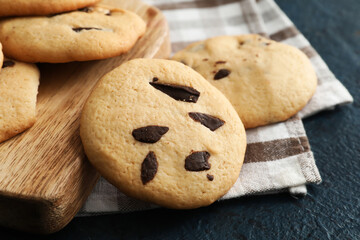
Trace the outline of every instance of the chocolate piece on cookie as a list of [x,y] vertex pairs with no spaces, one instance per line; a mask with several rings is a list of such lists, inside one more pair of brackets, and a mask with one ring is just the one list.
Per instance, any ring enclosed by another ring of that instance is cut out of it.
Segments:
[[251,128],[272,123],[286,120],[303,108],[310,99],[314,93],[317,85],[317,78],[309,60],[304,53],[294,47],[273,41],[257,35],[242,35],[240,36],[221,36],[212,38],[199,42],[191,44],[187,47],[174,55],[172,59],[185,63],[189,66],[192,67],[223,93],[229,100],[235,108],[244,124],[245,128]]
[[189,115],[194,121],[198,121],[199,122],[203,125],[208,128],[212,131],[214,131],[220,127],[225,123],[224,121],[218,118],[204,113],[194,112],[190,112]]
[[88,159],[105,178],[127,195],[167,207],[181,209],[194,208],[209,205],[227,192],[237,180],[243,162],[246,145],[245,130],[235,110],[225,96],[191,68],[175,61],[166,60],[136,59],[125,63],[107,74],[101,79],[89,97],[84,107],[80,122],[80,134]]
[[146,143],[154,143],[160,140],[160,139],[164,134],[168,132],[169,128],[168,127],[158,126],[148,126],[144,127],[138,128],[132,131],[132,134],[134,138],[138,141]]
[[210,153],[206,151],[200,151],[198,152],[193,152],[188,156],[186,157],[185,162],[185,169],[188,171],[202,171],[209,170],[211,167],[210,163],[208,161],[210,157]]
[[196,103],[198,98],[200,94],[197,90],[190,87],[183,86],[171,84],[164,84],[153,82],[148,83],[151,85],[155,88],[161,91],[176,100],[188,102],[192,102]]
[[144,185],[153,179],[157,173],[158,165],[155,153],[151,151],[150,151],[144,160],[141,166],[141,178],[142,182]]
[[0,40],[4,47],[4,54],[14,59],[26,62],[41,62],[58,63],[76,61],[83,61],[101,59],[117,56],[130,50],[141,36],[145,33],[146,24],[139,16],[132,12],[116,8],[109,7],[102,5],[97,5],[90,8],[77,10],[56,15],[35,17],[9,18],[0,21]]
[[218,70],[214,76],[214,80],[218,80],[226,77],[231,73],[231,71],[226,69],[221,69],[219,70]]
[[100,0],[0,0],[0,16],[16,16],[39,15],[45,15],[71,11],[91,5],[100,2]]
[[5,60],[0,71],[0,143],[24,131],[33,125],[36,119],[36,102],[40,75],[39,71],[34,64],[28,64],[5,58]]

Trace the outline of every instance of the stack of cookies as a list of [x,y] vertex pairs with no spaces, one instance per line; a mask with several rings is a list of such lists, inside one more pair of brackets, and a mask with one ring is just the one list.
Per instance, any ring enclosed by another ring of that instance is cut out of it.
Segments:
[[[298,49],[255,35],[221,36],[195,43],[174,55],[173,60],[139,59],[128,61],[102,77],[87,100],[81,116],[80,134],[86,155],[95,168],[110,182],[127,195],[171,208],[186,209],[209,205],[225,194],[237,180],[244,160],[246,145],[245,128],[252,128],[286,120],[304,107],[314,93],[317,85],[316,75],[307,57]],[[146,25],[140,17],[128,11],[97,4],[98,0],[47,0],[18,1],[14,0],[0,0],[0,16],[11,16],[0,20],[0,39],[5,57],[0,74],[0,142],[5,140],[30,127],[35,121],[36,97],[40,74],[34,63],[40,62],[57,63],[103,59],[120,55],[130,50],[145,31]],[[0,53],[0,64],[4,59]]]
[[[0,42],[2,46],[0,50],[0,96],[0,143],[32,126],[35,121],[37,91],[40,77],[39,71],[34,63],[42,62],[51,63],[62,63],[74,61],[85,61],[103,59],[120,55],[130,50],[145,32],[146,24],[139,16],[132,12],[103,5],[94,5],[100,0],[50,0],[46,1],[40,0],[0,0],[0,17],[7,17],[0,19]],[[3,64],[3,54],[6,56]]]

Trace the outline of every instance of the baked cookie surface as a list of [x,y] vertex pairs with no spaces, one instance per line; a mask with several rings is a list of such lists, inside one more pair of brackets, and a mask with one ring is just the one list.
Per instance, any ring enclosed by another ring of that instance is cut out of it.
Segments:
[[27,62],[45,62],[56,63],[76,61],[83,61],[101,59],[117,56],[130,50],[139,38],[144,34],[146,26],[144,21],[136,14],[125,10],[99,5],[93,7],[89,7],[66,13],[49,16],[35,17],[10,18],[0,21],[0,40],[3,45],[5,55],[15,59]]
[[16,61],[5,58],[0,73],[0,143],[24,131],[33,125],[36,119],[36,102],[40,75],[39,71],[34,64],[29,64]]
[[14,16],[37,15],[44,15],[62,12],[74,10],[94,4],[101,0],[0,0],[0,16]]
[[223,93],[230,101],[238,113],[245,127],[250,128],[286,120],[303,108],[315,92],[317,84],[317,78],[309,60],[304,53],[294,47],[273,41],[262,37],[258,35],[242,35],[238,36],[222,36],[191,44],[187,47],[174,55],[173,59],[181,62],[191,67],[198,72],[206,79]]
[[122,65],[104,76],[89,97],[83,109],[80,125],[80,134],[86,154],[91,162],[105,178],[127,195],[167,207],[183,209],[209,205],[227,192],[237,179],[243,162],[246,145],[245,130],[236,112],[225,96],[190,68],[175,61],[165,60],[136,59]]

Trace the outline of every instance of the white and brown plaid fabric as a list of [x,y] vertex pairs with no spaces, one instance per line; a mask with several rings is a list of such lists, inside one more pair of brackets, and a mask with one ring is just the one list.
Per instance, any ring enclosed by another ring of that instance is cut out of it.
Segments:
[[[251,33],[257,33],[294,46],[305,52],[312,62],[318,76],[318,88],[313,98],[303,110],[296,116],[284,122],[248,130],[247,133],[248,143],[245,161],[238,180],[230,190],[222,199],[226,199],[254,194],[265,194],[283,191],[289,191],[293,194],[306,195],[306,189],[305,184],[313,183],[317,184],[321,182],[321,178],[315,163],[301,119],[314,113],[353,101],[351,95],[335,77],[321,58],[304,37],[276,4],[273,0],[146,0],[146,2],[161,9],[169,22],[173,53],[193,42],[220,35],[233,35]],[[123,194],[105,180],[101,178],[78,215],[100,214],[104,213],[138,211],[157,207],[151,204],[142,202],[128,197]]]

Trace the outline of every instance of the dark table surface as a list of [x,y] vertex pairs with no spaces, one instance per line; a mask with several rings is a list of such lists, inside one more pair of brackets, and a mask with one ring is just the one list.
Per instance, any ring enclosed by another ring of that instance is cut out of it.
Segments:
[[141,212],[91,217],[76,218],[60,232],[47,236],[29,235],[0,227],[0,239],[163,239],[322,239],[360,239],[360,91],[360,0],[275,0],[321,55],[334,73],[350,91],[354,98],[354,104],[340,107],[332,111],[326,111],[304,120],[304,124],[323,180],[322,184],[308,187],[308,196],[297,200],[286,194],[281,194],[265,196],[247,197],[219,202],[208,207],[194,210],[180,211],[161,209]]

